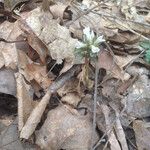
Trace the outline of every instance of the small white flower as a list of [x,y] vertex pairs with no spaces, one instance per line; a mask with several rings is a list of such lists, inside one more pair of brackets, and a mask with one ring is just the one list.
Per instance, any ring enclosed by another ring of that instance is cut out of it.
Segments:
[[105,38],[104,40],[103,36],[104,35],[100,36],[94,41],[94,45],[95,43],[96,45],[100,43],[105,42]]
[[86,37],[88,41],[92,41],[92,40],[95,36],[93,31],[90,30],[90,27],[86,27],[83,29],[83,33]]
[[79,49],[85,47],[87,45],[85,43],[78,41],[76,45],[76,48]]
[[99,48],[93,45],[91,45],[91,50],[93,53],[97,53],[101,50]]

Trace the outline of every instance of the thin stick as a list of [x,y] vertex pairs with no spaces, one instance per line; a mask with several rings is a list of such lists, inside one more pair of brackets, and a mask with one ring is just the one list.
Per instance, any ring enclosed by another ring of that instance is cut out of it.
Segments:
[[95,83],[94,96],[94,101],[93,114],[93,124],[92,128],[93,126],[92,133],[92,141],[91,150],[93,150],[93,145],[95,144],[94,141],[94,133],[96,132],[94,132],[96,128],[96,112],[97,98],[97,93],[98,79],[98,67],[97,62],[96,60],[95,67],[96,65],[95,76]]
[[81,18],[82,16],[86,15],[92,11],[93,10],[97,8],[98,6],[99,8],[99,4],[95,6],[88,10],[84,12],[80,15],[78,16],[70,22],[66,23],[66,26],[70,26],[72,24],[77,20]]

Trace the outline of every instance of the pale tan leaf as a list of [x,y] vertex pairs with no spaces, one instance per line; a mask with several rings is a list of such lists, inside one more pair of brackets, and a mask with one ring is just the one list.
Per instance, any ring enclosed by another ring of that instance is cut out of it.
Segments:
[[136,142],[138,149],[139,150],[148,149],[146,150],[150,149],[150,145],[149,141],[150,137],[150,131],[146,128],[145,127],[146,123],[143,123],[145,122],[139,120],[135,120],[133,123],[133,128],[135,133],[136,141]]
[[[44,124],[37,134],[36,137],[36,142],[41,148],[46,150],[63,149],[89,149],[91,143],[92,131],[92,124],[90,120],[86,114],[86,116],[82,116],[78,113],[76,109],[70,108],[72,107],[65,105],[61,105],[63,106],[58,106],[57,108],[50,111],[49,112],[46,120]],[[94,141],[95,143],[97,139],[97,135],[95,130],[94,132]]]
[[17,86],[17,90],[18,106],[18,125],[19,131],[21,131],[29,116],[34,107],[35,103],[33,100],[33,92],[31,90],[31,86],[26,84],[23,77],[20,73],[17,73],[16,76]]
[[118,33],[111,37],[109,37],[109,40],[113,42],[124,44],[133,44],[138,42],[140,38],[141,37],[137,35],[129,32],[120,32],[122,33]]
[[77,106],[81,100],[81,98],[78,93],[74,92],[73,93],[69,93],[62,97],[61,101],[71,105],[75,107],[77,107]]
[[[6,68],[7,67],[9,67],[13,69],[16,69],[18,64],[18,60],[17,51],[15,43],[8,43],[0,42],[1,52],[3,56]],[[18,26],[18,22],[12,23],[6,21],[0,25],[0,34],[1,38],[5,38],[3,39],[10,41],[14,41],[16,40],[18,36],[22,34],[22,32]]]
[[69,15],[67,12],[67,11],[69,7],[68,5],[65,5],[61,3],[58,3],[55,5],[50,6],[50,10],[52,14],[55,19],[58,18],[62,19],[60,20],[67,19],[68,17],[68,20],[70,16]]
[[125,134],[123,128],[121,124],[121,122],[119,118],[119,113],[115,108],[116,118],[115,129],[117,137],[120,142],[122,149],[123,150],[128,150],[128,147]]
[[51,93],[48,91],[42,99],[33,110],[28,118],[28,119],[25,124],[21,131],[20,136],[20,138],[28,139],[33,133],[34,132],[37,125],[40,121],[43,113],[44,112],[47,105],[51,96]]
[[131,55],[123,56],[119,56],[115,55],[116,61],[119,67],[123,69],[123,67],[125,67],[126,66],[137,58],[137,55]]
[[[62,63],[62,60],[66,58],[67,62],[73,62],[74,60],[74,53],[75,45],[77,41],[77,39],[75,39],[71,38],[69,31],[67,28],[59,25],[56,20],[52,19],[52,17],[49,12],[46,14],[40,11],[40,8],[37,8],[29,13],[27,17],[25,19],[25,23],[22,19],[21,26],[21,27],[25,32],[26,30],[25,25],[23,24],[27,24],[42,42],[45,43],[48,48],[51,57],[57,61],[57,63]],[[28,30],[27,32],[29,32]]]
[[117,140],[113,130],[113,124],[111,122],[112,118],[110,116],[110,112],[111,114],[109,107],[106,105],[102,104],[101,107],[102,111],[104,114],[106,125],[106,131],[109,131],[107,132],[108,138],[110,145],[111,150],[121,150],[121,148],[118,141]]
[[51,82],[52,82],[50,78],[49,79],[47,74],[46,67],[47,66],[44,66],[37,64],[33,63],[31,64],[27,64],[26,69],[23,71],[27,72],[25,73],[28,74],[30,80],[34,80],[33,79],[44,89],[48,88],[50,86]]
[[4,58],[1,52],[0,53],[0,68],[1,68],[5,65]]

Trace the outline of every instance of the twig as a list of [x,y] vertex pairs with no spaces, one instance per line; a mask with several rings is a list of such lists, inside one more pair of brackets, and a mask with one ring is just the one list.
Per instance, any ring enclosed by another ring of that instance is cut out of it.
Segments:
[[97,62],[96,60],[95,67],[96,65],[95,76],[95,83],[94,96],[94,101],[93,114],[93,124],[92,128],[93,126],[92,131],[92,141],[91,150],[93,150],[94,140],[94,133],[96,132],[94,132],[96,128],[96,112],[97,98],[97,93],[98,79],[98,69],[99,71]]
[[99,4],[95,6],[88,10],[84,12],[80,15],[78,16],[70,22],[66,23],[66,26],[69,26],[77,20],[81,18],[82,16],[86,15],[96,8],[99,7]]
[[23,42],[27,41],[25,40],[27,39],[21,40],[8,41],[6,39],[0,38],[0,42],[11,43]]
[[150,27],[150,25],[145,23],[143,23],[136,21],[131,20],[118,17],[114,15],[107,13],[108,14],[105,13],[104,15],[104,12],[99,12],[101,11],[98,12],[92,11],[92,13],[102,16],[114,19],[115,21],[116,19],[121,20],[127,22],[129,22],[141,25],[145,26]]

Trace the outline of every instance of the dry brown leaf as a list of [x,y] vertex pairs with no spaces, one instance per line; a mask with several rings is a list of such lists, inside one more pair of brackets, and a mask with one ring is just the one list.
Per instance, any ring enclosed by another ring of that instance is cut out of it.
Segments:
[[116,120],[115,127],[114,126],[116,134],[118,139],[120,142],[120,143],[122,150],[128,150],[128,144],[127,146],[126,136],[123,129],[121,122],[119,118],[120,118],[120,116],[119,112],[117,108],[113,107],[113,108],[115,111],[116,116]]
[[26,80],[30,82],[30,81],[34,80],[44,89],[45,89],[51,84],[51,80],[52,79],[48,78],[47,70],[46,72],[46,66],[41,65],[37,63],[35,63],[31,60],[30,59],[23,51],[18,51],[18,59],[20,63],[19,64],[19,72],[23,74],[25,76]]
[[[60,18],[61,20],[66,19],[68,19],[72,17],[69,15],[72,15],[68,13],[68,10],[69,6],[67,5],[65,5],[61,3],[58,3],[55,5],[50,6],[50,10],[52,14],[55,19]],[[70,12],[71,14],[71,11]]]
[[24,80],[23,76],[19,73],[16,74],[17,87],[17,91],[18,105],[18,125],[19,131],[21,131],[28,118],[30,114],[33,109],[36,102],[33,101],[33,92],[30,85],[27,85]]
[[51,93],[48,91],[42,99],[36,106],[32,111],[25,124],[22,129],[20,134],[20,138],[28,139],[33,133],[34,132],[36,127],[37,127],[37,125],[40,121],[43,114],[51,96]]
[[15,7],[15,5],[16,7],[19,3],[29,1],[27,0],[4,0],[4,4],[5,8],[6,9],[10,11],[12,11]]
[[126,66],[137,58],[137,55],[131,55],[123,56],[119,56],[115,55],[116,61],[119,66],[119,67],[123,69],[123,67],[125,67]]
[[59,74],[61,75],[61,74],[66,72],[68,70],[73,66],[73,63],[67,62],[65,60],[64,65],[62,69]]
[[[65,149],[69,150],[70,149],[74,149],[72,150],[79,149],[89,149],[89,148],[91,145],[92,128],[92,124],[88,117],[89,116],[82,116],[74,109],[66,105],[61,105],[63,106],[59,106],[55,109],[51,110],[48,114],[47,118],[44,124],[37,134],[36,137],[36,144],[38,144],[41,148],[46,150]],[[96,131],[95,133],[95,137],[94,142],[96,142],[97,138]]]
[[54,93],[65,84],[65,82],[71,78],[78,70],[79,73],[80,69],[80,66],[75,66],[73,67],[67,72],[61,76],[60,75],[59,79],[52,83],[45,95],[38,104],[33,110],[30,115],[25,125],[22,129],[21,134],[20,132],[20,137],[23,138],[27,139],[32,135],[35,130],[35,129],[40,121],[43,114],[43,111],[44,113],[46,107],[49,102],[51,95],[51,93]]
[[[45,13],[40,10],[40,8],[37,8],[29,13],[25,20],[26,23],[32,30],[43,43],[45,43],[48,48],[51,57],[57,61],[57,63],[62,63],[63,58],[64,60],[65,58],[66,62],[70,62],[70,63],[74,61],[74,50],[77,39],[75,39],[71,38],[69,31],[67,28],[59,25],[56,20],[52,19],[52,17],[50,13],[45,14]],[[24,25],[21,25],[21,28],[24,28]],[[24,24],[23,20],[20,24]]]
[[115,95],[116,91],[117,90],[115,90],[117,86],[116,82],[117,84],[117,79],[106,79],[106,81],[100,85],[104,88],[102,88],[102,92],[105,97],[109,97],[114,98],[116,94]]
[[[15,43],[8,43],[0,42],[1,52],[3,56],[3,58],[1,57],[2,61],[4,59],[5,66],[8,67],[13,68],[11,69],[16,69],[18,64],[17,50],[16,47]],[[0,37],[5,39],[6,40],[10,41],[14,41],[16,40],[18,36],[22,34],[22,32],[18,26],[18,22],[12,23],[6,21],[4,22],[0,25]]]
[[115,57],[111,55],[108,51],[104,50],[100,50],[102,51],[100,52],[98,57],[99,68],[103,68],[112,73],[113,77],[117,78],[123,80],[121,81],[127,80],[129,79],[130,75],[126,73],[123,73],[123,70],[117,65]]
[[147,21],[150,25],[150,11],[147,16],[145,17],[146,23]]
[[81,100],[81,98],[78,93],[74,92],[75,93],[69,93],[62,97],[61,101],[66,103],[76,108],[79,103]]
[[117,141],[114,131],[112,130],[113,126],[114,125],[110,122],[114,119],[110,117],[110,112],[111,114],[109,107],[106,105],[102,104],[101,107],[102,111],[104,114],[106,125],[106,131],[109,131],[107,132],[108,138],[110,145],[111,150],[121,150],[121,148],[118,141]]
[[5,65],[4,58],[2,52],[0,52],[0,68],[1,68]]
[[34,79],[43,89],[47,89],[50,85],[52,81],[51,81],[50,77],[49,79],[46,71],[46,66],[44,66],[37,64],[31,63],[33,64],[27,64],[26,69],[24,71],[28,74],[30,81]]
[[38,53],[41,60],[42,64],[45,64],[45,60],[48,50],[44,43],[34,34],[32,33],[31,35],[31,31],[30,33],[28,33],[27,39],[30,46]]
[[145,122],[139,120],[135,120],[133,123],[133,128],[135,133],[137,148],[138,146],[138,150],[145,150],[143,149],[148,150],[150,149],[150,145],[149,141],[150,137],[150,133],[149,129],[148,129],[145,127],[146,123],[143,123]]
[[141,37],[132,33],[126,32],[121,32],[119,33],[118,33],[112,37],[109,37],[108,39],[113,42],[124,44],[133,44],[139,41],[140,38]]
[[58,89],[57,93],[58,91],[58,93],[61,97],[68,93],[77,92],[78,92],[78,90],[79,80],[76,78],[72,77],[69,81],[64,84],[60,89]]
[[16,81],[14,75],[14,71],[10,69],[7,69],[3,68],[1,69],[0,70],[0,93],[10,94],[11,95],[16,96]]
[[135,75],[130,79],[128,80],[124,83],[120,83],[122,84],[118,87],[117,92],[117,93],[122,95],[123,94],[124,94],[129,87],[132,86],[133,83],[137,80],[138,76],[139,75]]

